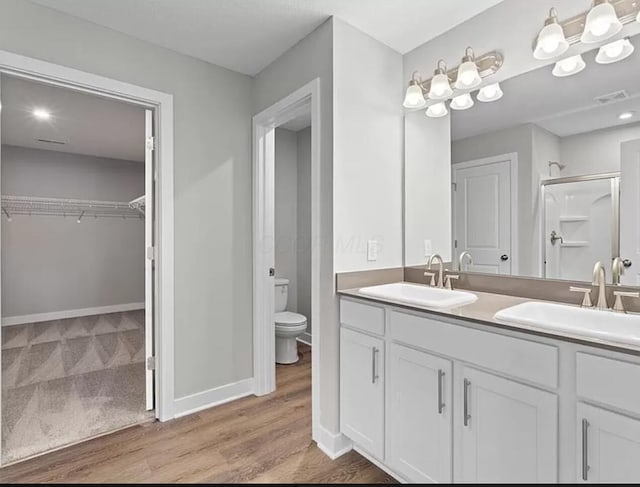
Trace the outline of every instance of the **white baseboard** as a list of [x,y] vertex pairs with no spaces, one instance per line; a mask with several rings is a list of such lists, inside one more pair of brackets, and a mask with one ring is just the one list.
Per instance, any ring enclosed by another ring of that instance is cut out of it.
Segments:
[[66,310],[46,313],[42,313],[26,315],[7,317],[2,318],[2,326],[7,326],[56,320],[95,315],[129,311],[144,309],[146,304],[143,302],[141,303],[129,303],[105,306],[79,309]]
[[307,345],[312,346],[312,337],[311,333],[305,332],[303,334],[298,337],[297,336],[297,340]]
[[353,449],[353,445],[351,441],[341,433],[333,433],[321,426],[318,427],[318,438],[316,442],[319,448],[330,458],[334,460],[347,453]]
[[175,399],[174,404],[174,417],[176,418],[195,413],[199,411],[223,404],[253,394],[253,379],[249,378],[194,394]]

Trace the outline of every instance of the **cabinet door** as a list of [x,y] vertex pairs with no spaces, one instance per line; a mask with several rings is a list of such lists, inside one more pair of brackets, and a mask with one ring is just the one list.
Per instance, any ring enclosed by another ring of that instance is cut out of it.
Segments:
[[582,403],[578,403],[577,412],[577,475],[576,480],[580,482],[603,483],[640,483],[640,420],[635,419]]
[[383,340],[361,333],[346,329],[341,327],[340,358],[340,412],[341,432],[347,436],[359,446],[380,460],[384,459],[384,344]]
[[463,368],[463,377],[459,384],[462,407],[457,410],[456,427],[461,427],[461,462],[459,474],[461,482],[472,482],[495,483],[499,482],[520,483],[557,482],[557,465],[558,461],[557,444],[557,398],[554,394],[470,368]]
[[452,482],[452,366],[450,361],[392,343],[389,348],[388,381],[387,448],[386,453],[388,465],[411,482]]

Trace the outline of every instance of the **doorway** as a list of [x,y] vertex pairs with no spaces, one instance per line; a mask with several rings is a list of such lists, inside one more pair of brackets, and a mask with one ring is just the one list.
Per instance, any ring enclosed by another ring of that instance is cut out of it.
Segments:
[[278,271],[276,266],[275,185],[276,129],[301,119],[308,119],[310,128],[310,182],[308,223],[310,228],[309,247],[309,271],[307,276],[310,290],[310,308],[308,312],[312,326],[310,337],[313,348],[311,356],[312,424],[312,438],[318,442],[319,428],[319,397],[318,392],[320,376],[319,364],[321,327],[318,319],[319,311],[319,281],[320,263],[318,250],[320,221],[320,145],[319,141],[320,125],[319,79],[315,79],[254,117],[253,166],[253,250],[254,254],[253,269],[254,391],[256,395],[268,394],[276,390],[275,288]]
[[[57,87],[85,95],[90,94],[103,100],[117,101],[142,110],[145,127],[142,132],[148,139],[142,141],[145,171],[150,176],[143,185],[143,197],[117,203],[126,203],[127,208],[99,205],[93,204],[89,210],[70,206],[83,198],[56,198],[64,201],[64,209],[74,211],[60,218],[69,217],[80,228],[84,222],[88,225],[90,216],[95,221],[122,219],[123,213],[129,212],[129,216],[135,215],[135,220],[144,222],[141,254],[145,262],[142,266],[152,271],[144,271],[143,281],[151,283],[150,294],[146,292],[139,304],[143,308],[151,308],[151,313],[144,313],[136,318],[146,336],[151,329],[156,333],[142,345],[142,409],[153,408],[151,416],[163,421],[173,418],[173,146],[173,96],[159,92],[7,52],[0,50],[0,72],[3,80],[8,77],[39,83],[47,87]],[[20,198],[14,198],[12,202],[14,215],[7,211],[10,198],[3,198],[2,218],[14,220],[28,212],[19,210]],[[61,212],[60,201],[54,202],[50,196],[45,203],[47,215]],[[29,203],[32,217],[39,216],[33,209],[41,202],[32,197]],[[31,107],[29,115],[48,119],[48,114],[36,113],[36,107]],[[53,321],[62,319],[53,312],[48,317]],[[149,247],[144,242],[151,233],[152,243]],[[8,432],[1,430],[3,445]],[[153,170],[146,171],[149,162],[155,164]],[[108,346],[102,350],[119,350]],[[153,139],[148,137],[153,126]],[[8,317],[0,306],[1,315]],[[147,323],[152,323],[154,328],[147,328]],[[107,305],[102,311],[111,311]],[[20,316],[32,317],[38,313]],[[149,180],[153,191],[149,192]],[[47,317],[47,313],[41,313],[41,317]]]
[[492,157],[454,164],[452,169],[453,201],[453,250],[452,254],[453,262],[457,263],[460,255],[466,251],[471,254],[473,263],[468,265],[468,270],[474,272],[508,275],[517,273],[517,258],[515,254],[517,233],[516,227],[517,207],[517,154],[506,154],[501,156]]

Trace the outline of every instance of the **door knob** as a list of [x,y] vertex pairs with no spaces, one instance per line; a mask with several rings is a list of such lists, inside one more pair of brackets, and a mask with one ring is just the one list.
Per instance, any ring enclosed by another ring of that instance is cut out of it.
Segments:
[[626,268],[628,268],[632,266],[632,261],[628,259],[624,259],[623,262],[623,266]]
[[507,261],[509,258],[510,257],[506,254],[502,254],[504,255],[501,255],[500,259],[503,261]]

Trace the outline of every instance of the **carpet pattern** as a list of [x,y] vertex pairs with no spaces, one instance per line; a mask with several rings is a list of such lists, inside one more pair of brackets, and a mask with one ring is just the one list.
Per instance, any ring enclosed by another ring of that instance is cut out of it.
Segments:
[[153,415],[145,411],[144,322],[144,310],[2,327],[2,461],[7,463],[145,420]]

